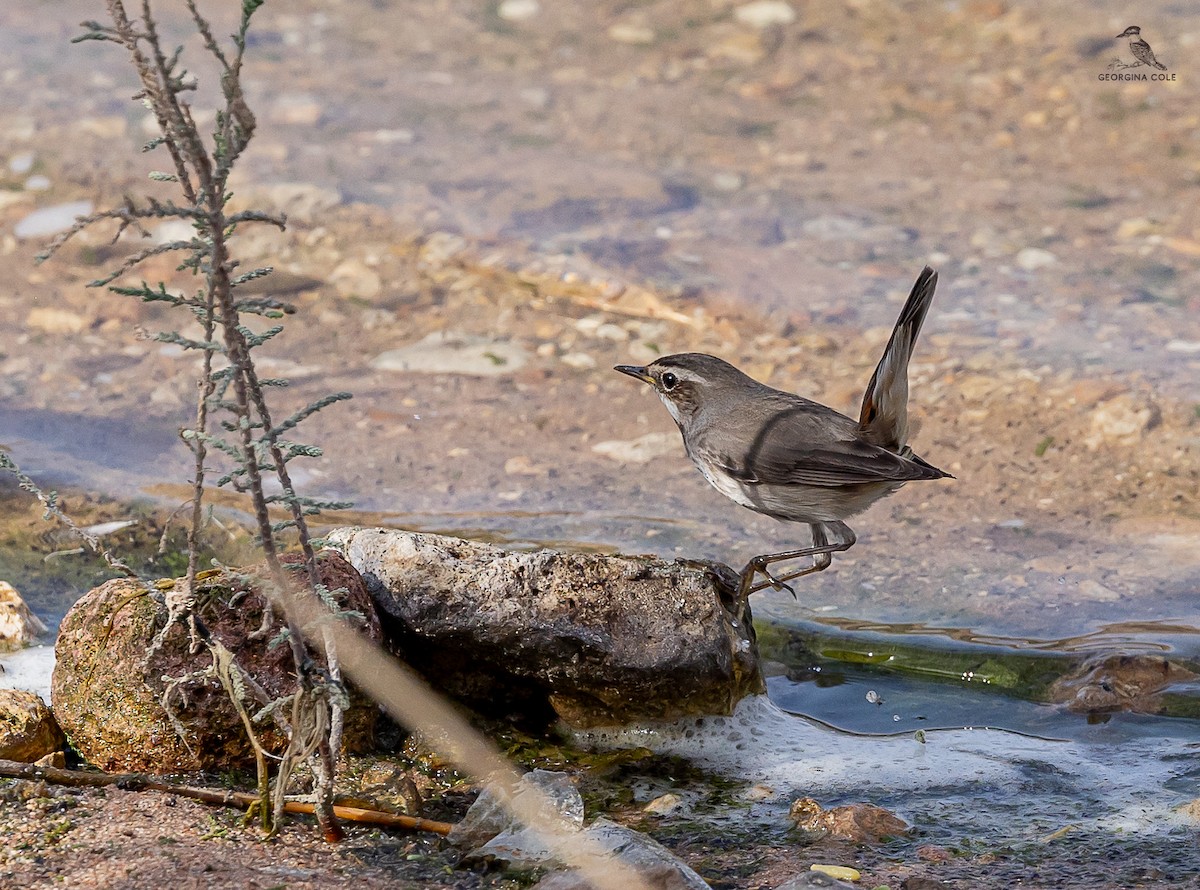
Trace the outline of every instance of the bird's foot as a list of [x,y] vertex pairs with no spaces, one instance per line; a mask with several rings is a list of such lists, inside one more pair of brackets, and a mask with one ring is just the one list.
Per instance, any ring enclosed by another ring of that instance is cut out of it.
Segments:
[[770,583],[773,588],[778,591],[786,590],[787,592],[791,593],[794,599],[798,599],[797,595],[791,584],[779,580],[765,567],[759,569],[765,577]]

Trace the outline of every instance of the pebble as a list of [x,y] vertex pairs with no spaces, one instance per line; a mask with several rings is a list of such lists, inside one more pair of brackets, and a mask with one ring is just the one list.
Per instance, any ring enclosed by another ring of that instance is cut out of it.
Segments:
[[733,192],[738,190],[744,185],[744,178],[739,174],[731,172],[719,172],[712,177],[712,184],[717,190],[725,192]]
[[1085,439],[1085,444],[1092,452],[1105,445],[1115,445],[1126,446],[1136,444],[1144,437],[1145,432],[1157,425],[1161,419],[1161,412],[1157,405],[1133,394],[1117,396],[1102,403],[1093,411],[1090,423],[1090,433]]
[[380,274],[360,260],[351,258],[343,261],[331,272],[329,279],[342,297],[358,297],[366,299],[373,299],[381,293],[383,285]]
[[1077,589],[1080,596],[1089,601],[1098,602],[1116,602],[1122,597],[1118,592],[1106,587],[1093,579],[1085,579],[1079,582]]
[[528,456],[520,455],[507,459],[503,467],[505,475],[534,476],[545,475],[546,471],[543,468],[536,466]]
[[616,42],[634,45],[648,45],[654,43],[656,36],[654,31],[647,26],[633,23],[616,23],[608,28],[607,33],[608,37]]
[[792,24],[796,19],[796,12],[790,4],[781,0],[756,0],[735,9],[734,16],[738,22],[758,28],[765,28],[777,25],[785,25]]
[[507,21],[525,21],[538,15],[542,9],[538,0],[502,0],[497,9],[497,16]]
[[30,172],[34,163],[35,157],[32,152],[24,152],[13,156],[9,161],[8,165],[11,172],[16,175],[24,175]]
[[1121,240],[1128,240],[1156,233],[1160,230],[1160,226],[1145,218],[1132,218],[1121,221],[1116,231],[1116,237]]
[[519,344],[445,332],[436,332],[413,344],[381,353],[371,360],[371,366],[375,369],[419,373],[452,374],[483,377],[508,375],[523,367],[529,359],[529,353]]
[[14,234],[19,239],[39,238],[57,234],[70,228],[75,222],[77,217],[85,216],[93,212],[94,206],[92,202],[87,200],[68,202],[41,208],[29,214],[19,221],[14,228]]
[[597,454],[625,464],[646,464],[658,457],[674,452],[678,446],[676,436],[659,432],[653,432],[631,440],[607,440],[594,444],[591,450]]
[[678,795],[668,792],[652,800],[643,807],[643,812],[654,815],[666,815],[678,809],[682,804],[682,800]]
[[72,311],[55,307],[37,307],[30,310],[26,318],[26,326],[40,330],[50,334],[77,334],[83,331],[88,325],[87,319],[83,316]]
[[1034,271],[1054,265],[1059,261],[1054,253],[1041,248],[1027,247],[1020,250],[1016,256],[1016,263],[1023,271]]
[[596,361],[590,354],[579,352],[572,352],[563,355],[560,359],[561,362],[573,368],[580,370],[589,370],[594,369],[597,365]]

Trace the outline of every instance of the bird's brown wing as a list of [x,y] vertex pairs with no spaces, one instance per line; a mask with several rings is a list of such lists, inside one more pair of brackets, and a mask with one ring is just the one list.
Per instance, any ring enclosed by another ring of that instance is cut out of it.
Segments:
[[719,436],[705,444],[710,457],[715,458],[730,475],[747,484],[836,486],[867,483],[942,478],[945,474],[932,466],[912,460],[860,439],[855,421],[826,407],[797,398],[794,403],[775,411],[754,435],[749,448],[720,448]]

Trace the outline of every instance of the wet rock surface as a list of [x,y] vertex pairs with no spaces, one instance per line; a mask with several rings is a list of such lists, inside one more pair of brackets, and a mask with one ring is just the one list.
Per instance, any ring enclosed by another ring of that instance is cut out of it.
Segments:
[[[595,848],[636,871],[652,890],[704,890],[710,886],[692,869],[648,836],[602,817],[584,827],[584,801],[567,775],[539,769],[524,775],[514,792],[517,796],[534,788],[542,792],[567,831],[579,831]],[[488,791],[484,791],[448,839],[452,842],[468,848],[467,861],[501,865],[518,870],[562,866],[540,835],[517,823],[500,808],[497,799]],[[574,872],[555,871],[534,885],[545,890],[586,890],[593,885]]]
[[858,843],[876,842],[882,839],[906,834],[910,827],[896,815],[881,807],[870,804],[858,803],[824,809],[816,799],[806,797],[796,800],[789,809],[789,817],[798,829],[807,832],[827,834],[833,837]]
[[11,689],[0,689],[0,759],[31,763],[62,749],[65,744],[65,737],[49,707],[34,693]]
[[[73,746],[89,763],[108,771],[142,771],[157,773],[245,767],[254,759],[239,718],[224,688],[212,677],[191,677],[211,665],[212,659],[206,647],[193,654],[185,627],[174,626],[161,648],[147,659],[151,643],[166,617],[163,601],[132,581],[117,578],[85,594],[63,620],[57,643],[52,689],[54,711]],[[213,635],[221,641],[272,698],[292,689],[294,668],[289,647],[268,645],[275,631],[255,640],[250,637],[262,624],[262,601],[256,593],[237,598],[237,606],[228,605],[241,587],[219,577],[201,584],[199,614]],[[336,553],[321,557],[322,580],[331,591],[345,588],[343,607],[361,612],[367,620],[363,631],[377,641],[380,637],[378,620],[358,574]],[[345,749],[362,751],[372,745],[378,709],[373,702],[351,689],[351,706],[345,717]],[[287,741],[273,726],[263,725],[261,741],[268,750],[279,752]],[[170,696],[171,713],[186,732],[182,737],[164,709],[163,698],[169,678],[185,679]]]
[[1164,657],[1145,654],[1118,654],[1101,654],[1089,659],[1076,670],[1054,682],[1048,690],[1049,701],[1064,704],[1072,711],[1083,713],[1104,713],[1120,711],[1148,714],[1159,713],[1162,708],[1162,697],[1173,685],[1194,683],[1200,675]]
[[383,529],[337,529],[327,537],[361,573],[381,612],[387,615],[389,635],[407,660],[439,688],[491,714],[513,708],[544,717],[549,710],[569,724],[582,728],[698,714],[728,714],[739,699],[763,688],[748,608],[732,601],[734,574],[723,566],[641,557],[614,557],[560,551],[508,552],[489,545],[445,537]]

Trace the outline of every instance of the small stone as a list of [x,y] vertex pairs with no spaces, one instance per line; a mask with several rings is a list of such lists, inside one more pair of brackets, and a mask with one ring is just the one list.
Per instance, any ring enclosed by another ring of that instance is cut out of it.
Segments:
[[62,769],[66,767],[65,754],[63,750],[57,750],[43,756],[34,762],[37,767],[48,768]]
[[526,21],[538,15],[542,9],[538,0],[502,0],[497,9],[497,16],[507,21]]
[[31,610],[15,588],[8,582],[0,581],[0,651],[9,651],[22,648],[34,642],[36,638],[47,632],[47,627]]
[[276,98],[275,103],[270,112],[272,120],[277,123],[284,124],[307,126],[315,125],[320,120],[323,109],[321,103],[313,96],[305,94],[285,94]]
[[528,456],[521,455],[507,459],[503,468],[506,475],[537,476],[546,474],[545,468],[537,467]]
[[1020,250],[1016,256],[1016,262],[1019,268],[1025,271],[1034,271],[1054,265],[1058,262],[1057,256],[1051,252],[1041,248],[1027,247]]
[[573,368],[580,370],[590,370],[595,368],[597,364],[596,360],[589,354],[580,352],[573,352],[561,356],[560,361],[565,364]]
[[1096,407],[1092,414],[1089,434],[1084,441],[1089,450],[1094,451],[1105,445],[1127,446],[1136,444],[1141,441],[1146,432],[1161,423],[1161,411],[1157,405],[1133,394],[1126,394],[1109,399]]
[[522,368],[529,360],[529,353],[521,345],[508,341],[501,341],[440,330],[431,334],[416,343],[379,354],[369,363],[375,369],[418,373],[451,374],[484,377],[508,375]]
[[39,209],[29,214],[19,221],[14,228],[14,234],[19,240],[43,237],[57,234],[70,228],[78,217],[92,214],[94,206],[91,201],[73,201]]
[[743,177],[739,174],[731,172],[719,172],[712,177],[712,184],[717,190],[725,192],[732,192],[736,191],[742,187],[744,183]]
[[1086,600],[1096,602],[1116,602],[1122,597],[1118,592],[1106,587],[1093,579],[1085,579],[1080,581],[1076,589],[1079,595]]
[[734,15],[737,21],[756,28],[766,28],[771,26],[792,24],[796,19],[796,12],[790,4],[781,0],[756,0],[735,9]]
[[628,23],[616,23],[608,28],[607,33],[609,38],[617,42],[633,45],[648,45],[654,43],[656,36],[654,30],[642,24]]
[[645,464],[663,455],[671,453],[678,448],[677,437],[666,433],[652,432],[632,440],[609,440],[596,443],[591,450],[595,453],[624,464]]
[[790,808],[789,816],[799,829],[810,831],[821,831],[831,836],[856,842],[875,841],[881,838],[902,835],[909,831],[908,825],[888,810],[869,804],[853,804],[824,810],[816,800],[807,797],[796,800]]
[[433,232],[426,238],[419,251],[421,260],[425,263],[432,266],[441,266],[446,264],[450,259],[466,250],[467,246],[466,240],[459,235],[447,232]]
[[621,326],[611,323],[605,323],[597,327],[594,334],[597,338],[604,339],[616,342],[624,342],[629,340],[630,336],[629,332]]
[[38,307],[30,310],[26,318],[26,325],[31,328],[35,328],[51,334],[78,334],[88,327],[88,321],[84,316],[66,309],[50,307]]
[[382,280],[378,272],[360,260],[351,258],[342,261],[332,272],[329,279],[342,297],[357,297],[365,299],[373,299],[382,292]]
[[35,159],[35,155],[31,152],[23,152],[13,156],[9,161],[9,169],[13,174],[18,176],[28,174],[32,169]]
[[1145,218],[1130,218],[1122,221],[1117,228],[1116,237],[1120,240],[1129,240],[1156,233],[1162,229],[1159,225]]
[[652,800],[643,807],[643,812],[654,815],[664,816],[678,809],[682,804],[682,799],[677,795],[673,793],[666,793]]
[[66,740],[53,715],[40,696],[28,691],[9,689],[0,689],[0,759],[31,763],[63,747]]

